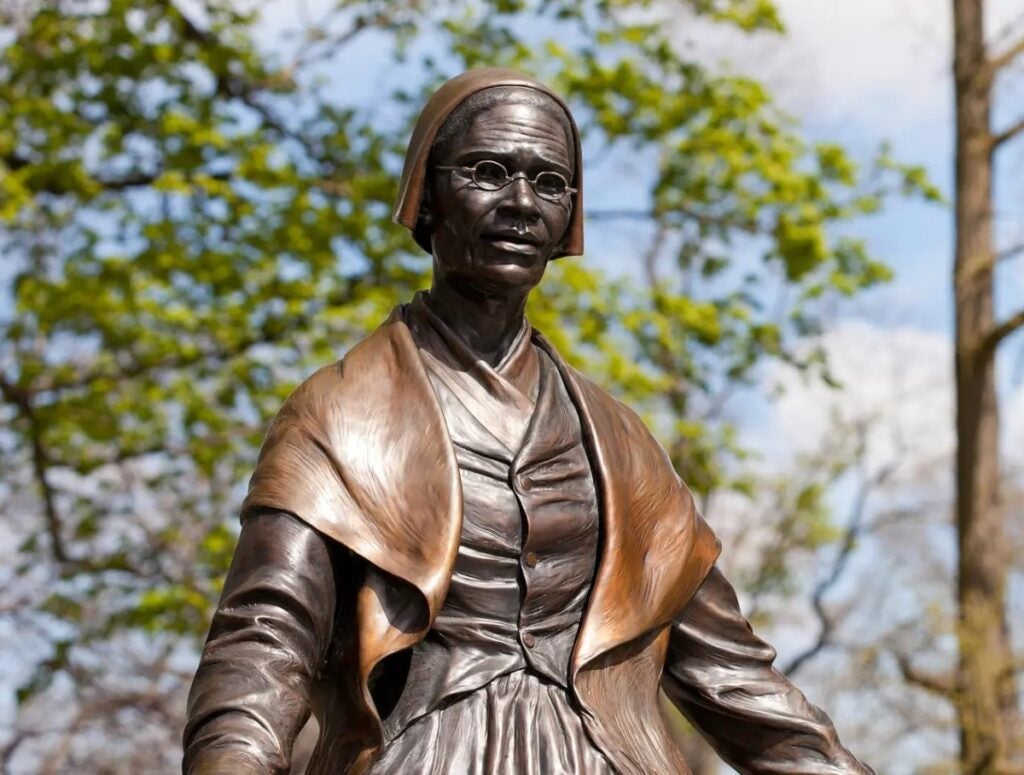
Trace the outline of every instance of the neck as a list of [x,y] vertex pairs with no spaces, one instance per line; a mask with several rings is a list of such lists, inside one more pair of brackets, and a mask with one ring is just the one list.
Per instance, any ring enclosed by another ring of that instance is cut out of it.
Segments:
[[466,287],[439,276],[436,272],[426,301],[433,312],[475,353],[493,367],[498,365],[506,355],[523,325],[525,306],[529,291],[493,294]]

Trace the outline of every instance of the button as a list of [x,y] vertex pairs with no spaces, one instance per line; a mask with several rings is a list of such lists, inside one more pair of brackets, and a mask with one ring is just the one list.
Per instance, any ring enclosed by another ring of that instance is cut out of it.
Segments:
[[526,566],[531,568],[535,567],[538,561],[538,556],[536,552],[530,551],[525,556],[525,562]]
[[534,635],[530,633],[524,633],[522,636],[522,641],[524,645],[528,648],[533,648],[536,644],[536,639]]

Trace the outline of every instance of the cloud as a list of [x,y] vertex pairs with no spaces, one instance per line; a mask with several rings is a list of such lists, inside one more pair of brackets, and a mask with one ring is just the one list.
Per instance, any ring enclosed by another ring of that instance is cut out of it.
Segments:
[[818,115],[829,121],[858,121],[891,126],[894,122],[918,124],[944,118],[949,103],[949,14],[936,12],[936,0],[916,0],[894,3],[889,0],[861,0],[857,3],[823,2],[816,0],[781,0],[780,6],[790,34],[781,49],[780,62],[784,67],[773,77],[783,79],[779,86],[780,98],[788,108],[802,115]]
[[843,387],[838,391],[785,365],[774,366],[766,375],[766,386],[781,391],[775,405],[770,434],[774,444],[792,454],[806,453],[818,448],[833,426],[833,417],[847,424],[867,423],[870,427],[868,453],[882,465],[907,448],[917,450],[929,457],[952,454],[954,441],[951,343],[946,336],[908,327],[883,328],[862,320],[846,320],[824,335],[823,342],[833,374]]
[[[746,36],[717,27],[690,24],[691,38],[703,59],[728,61],[742,72],[758,77],[770,86],[783,107],[802,118],[832,125],[851,125],[879,136],[949,124],[951,111],[951,18],[949,4],[930,0],[861,0],[852,3],[833,0],[776,0],[788,30],[784,38],[774,35]],[[988,0],[988,27],[992,38],[1019,14],[1019,0]]]
[[[819,454],[839,428],[865,428],[865,461],[868,472],[896,465],[896,474],[890,481],[889,496],[898,500],[921,498],[933,503],[953,503],[953,470],[956,445],[952,342],[948,336],[908,326],[890,327],[883,322],[849,319],[829,331],[822,338],[832,373],[842,386],[836,390],[786,364],[776,364],[766,369],[762,390],[776,396],[766,421],[749,427],[748,443],[759,452],[769,472],[785,472],[801,465],[800,459]],[[1000,391],[1000,422],[1001,462],[1011,480],[1024,478],[1024,384],[1005,383]]]

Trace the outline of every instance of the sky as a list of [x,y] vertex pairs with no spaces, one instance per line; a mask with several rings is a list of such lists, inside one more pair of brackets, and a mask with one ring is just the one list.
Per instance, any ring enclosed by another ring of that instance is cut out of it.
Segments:
[[[952,101],[950,4],[942,0],[780,0],[779,5],[788,30],[783,42],[766,35],[753,40],[719,32],[707,45],[717,53],[725,42],[732,65],[769,83],[780,103],[803,123],[806,133],[814,139],[839,141],[866,160],[882,141],[890,142],[898,160],[923,165],[950,200],[953,192],[953,106]],[[952,262],[952,221],[949,207],[895,201],[880,215],[859,225],[877,255],[884,257],[897,271],[896,281],[863,302],[870,307],[870,316],[891,325],[911,324],[934,332],[951,331],[950,277]],[[1024,198],[1024,154],[1019,146],[1005,150],[999,160],[1002,173],[997,181],[998,209],[1005,242],[1018,238]],[[1015,0],[990,0],[988,26],[993,38],[1021,12]],[[1004,306],[1024,298],[1023,271],[1001,278]],[[1021,105],[1016,89],[1004,89],[1009,97],[999,103]],[[1009,122],[1008,110],[997,110],[997,118]]]
[[[777,0],[788,29],[785,39],[769,35],[749,37],[702,25],[684,32],[695,43],[697,55],[762,79],[811,140],[839,141],[867,164],[880,143],[887,140],[900,161],[923,165],[949,198],[952,193],[953,126],[949,0]],[[784,383],[787,390],[776,398],[768,390],[739,407],[747,442],[781,464],[814,447],[828,431],[828,411],[835,400],[851,415],[877,413],[885,425],[901,428],[912,447],[930,455],[950,453],[953,444],[951,427],[952,309],[950,285],[953,247],[952,213],[949,206],[894,200],[881,214],[857,223],[857,233],[867,238],[872,251],[896,269],[895,281],[845,307],[825,337],[835,371],[846,388],[840,396],[780,368],[765,371],[765,388]],[[1008,341],[1000,361],[1004,448],[1008,462],[1024,471],[1024,335]],[[1005,245],[1024,240],[1024,138],[1000,154],[997,184],[997,222]],[[264,6],[264,29],[268,38],[304,14],[314,18],[324,0],[273,0]],[[1024,264],[1024,260],[1004,269],[999,276],[999,310],[1003,315],[1024,304]],[[362,77],[345,81],[359,99],[372,100],[387,74],[374,72],[373,40],[357,52],[367,63]],[[1024,60],[1016,68],[1021,78],[1002,84],[996,119],[1006,123],[1015,118],[1005,105],[1024,106]],[[989,0],[991,36],[1018,16],[1024,29],[1020,0]],[[871,454],[881,463],[896,454],[891,437],[878,437]],[[784,658],[802,646],[797,636],[776,642]]]
[[[839,141],[866,160],[881,141],[891,142],[895,156],[903,162],[923,165],[951,203],[953,190],[954,115],[952,97],[950,4],[936,0],[826,0],[782,0],[778,3],[788,30],[784,42],[767,35],[752,39],[719,32],[705,45],[713,57],[726,48],[732,66],[768,82],[783,107],[800,120],[811,139]],[[951,206],[893,199],[881,214],[861,221],[856,230],[867,238],[874,254],[886,260],[896,271],[895,281],[858,299],[844,311],[843,318],[860,320],[866,345],[872,328],[912,330],[950,341],[953,319],[951,281],[954,236]],[[1024,232],[1024,138],[1020,138],[997,156],[996,213],[1001,245],[1018,244]],[[1022,427],[1016,413],[1020,404],[1024,343],[1019,335],[1004,346],[1000,366],[1002,391],[1009,410],[1007,429]],[[1004,316],[1024,305],[1024,261],[1006,265],[996,281],[999,312]],[[994,40],[1010,25],[1024,33],[1024,13],[1016,0],[989,0],[987,26]],[[1019,61],[1014,78],[1003,79],[994,123],[1009,123],[1024,85],[1024,63]],[[857,348],[856,340],[845,337],[843,347]]]

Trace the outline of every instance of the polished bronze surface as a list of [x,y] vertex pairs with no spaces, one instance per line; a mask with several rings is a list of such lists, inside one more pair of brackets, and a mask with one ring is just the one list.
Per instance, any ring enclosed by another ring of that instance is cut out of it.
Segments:
[[[727,581],[714,567],[720,546],[664,453],[637,415],[570,367],[522,314],[550,259],[582,250],[579,140],[569,110],[547,88],[518,73],[489,69],[470,72],[444,85],[429,103],[412,137],[396,216],[434,256],[433,283],[339,361],[316,372],[289,397],[268,432],[243,507],[241,537],[189,699],[183,770],[188,773],[287,772],[295,736],[313,710],[321,732],[310,773],[689,773],[659,703],[659,688],[740,772],[870,773],[840,744],[830,721],[772,667],[775,652],[752,634]],[[457,132],[446,131],[447,119],[460,122]]]

